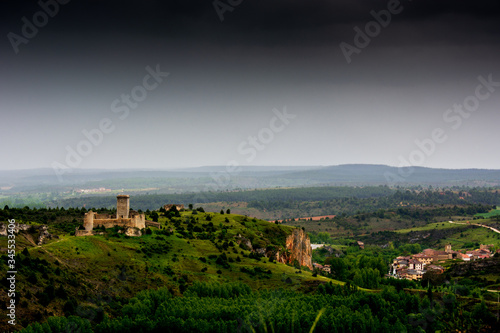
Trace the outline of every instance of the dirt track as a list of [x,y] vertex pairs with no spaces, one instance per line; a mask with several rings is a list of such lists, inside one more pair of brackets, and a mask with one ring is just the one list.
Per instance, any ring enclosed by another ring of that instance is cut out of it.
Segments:
[[500,233],[500,231],[499,230],[489,226],[475,223],[462,223],[450,221],[448,222],[451,223],[458,224],[473,225],[486,228],[491,230],[497,233]]

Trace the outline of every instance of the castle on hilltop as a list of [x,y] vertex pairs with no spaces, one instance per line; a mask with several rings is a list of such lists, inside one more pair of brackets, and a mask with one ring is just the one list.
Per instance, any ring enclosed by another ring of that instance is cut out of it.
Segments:
[[[115,226],[123,227],[127,228],[126,234],[132,236],[140,236],[141,234],[140,230],[146,227],[145,215],[130,209],[129,195],[117,195],[117,208],[116,217],[108,214],[99,214],[91,210],[85,214],[83,224],[84,230],[76,230],[74,235],[79,236],[95,235],[94,227],[100,227],[111,228]],[[130,228],[136,228],[135,230]]]

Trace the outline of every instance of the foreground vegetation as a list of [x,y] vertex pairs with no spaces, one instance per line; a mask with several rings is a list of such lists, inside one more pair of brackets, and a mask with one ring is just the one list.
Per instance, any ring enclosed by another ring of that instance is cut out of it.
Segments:
[[435,297],[431,290],[424,297],[388,288],[377,294],[371,294],[357,291],[355,287],[347,285],[342,287],[331,284],[321,285],[312,295],[281,289],[275,290],[253,291],[246,285],[240,283],[232,284],[218,284],[196,283],[186,290],[183,297],[173,297],[167,289],[149,290],[141,292],[124,305],[119,316],[113,319],[106,317],[100,318],[93,327],[88,319],[79,317],[59,318],[51,318],[45,324],[33,324],[22,332],[59,332],[69,327],[73,329],[78,328],[80,332],[184,332],[361,332],[402,332],[467,331],[492,330],[496,323],[496,319],[488,310],[484,302],[479,303],[466,310],[453,294],[445,294],[441,297]]

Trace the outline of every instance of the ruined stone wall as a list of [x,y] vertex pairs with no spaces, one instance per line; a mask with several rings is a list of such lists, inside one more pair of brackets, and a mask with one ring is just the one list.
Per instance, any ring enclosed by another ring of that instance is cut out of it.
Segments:
[[75,236],[88,236],[93,235],[93,231],[82,230],[78,230],[78,227],[75,231]]
[[86,231],[92,231],[94,226],[94,220],[96,215],[97,214],[92,211],[88,211],[90,212],[85,213],[83,225]]
[[161,223],[148,220],[145,220],[145,226],[149,227],[153,227],[160,228],[160,224]]
[[138,212],[134,210],[130,210],[129,213],[129,218],[131,218],[135,216],[140,215],[139,212]]
[[130,218],[119,218],[117,219],[108,219],[94,220],[94,228],[100,227],[103,226],[106,228],[111,228],[115,226],[124,227],[136,227],[136,221]]
[[137,214],[139,215],[135,215],[132,219],[133,222],[135,227],[139,229],[143,229],[146,227],[145,220],[145,215],[143,214]]
[[114,217],[108,214],[97,214],[96,212],[95,219],[109,219],[114,218]]

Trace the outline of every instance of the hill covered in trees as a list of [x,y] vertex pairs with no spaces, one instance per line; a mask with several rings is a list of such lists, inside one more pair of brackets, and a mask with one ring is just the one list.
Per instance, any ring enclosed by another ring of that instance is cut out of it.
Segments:
[[[390,209],[399,207],[406,208],[425,205],[448,205],[464,207],[471,205],[500,205],[500,194],[498,190],[487,188],[460,188],[437,189],[420,187],[393,189],[386,186],[351,187],[346,186],[340,187],[324,186],[326,187],[312,187],[281,189],[254,190],[223,192],[186,193],[182,194],[160,194],[138,195],[134,196],[134,209],[151,210],[168,203],[173,204],[193,204],[198,205],[203,204],[207,210],[218,212],[221,208],[230,209],[238,214],[255,216],[266,220],[286,219],[310,216],[333,215],[352,215],[360,212],[367,213],[385,209]],[[72,207],[77,208],[81,207],[112,208],[115,202],[116,195],[95,195],[46,201],[48,207]]]

